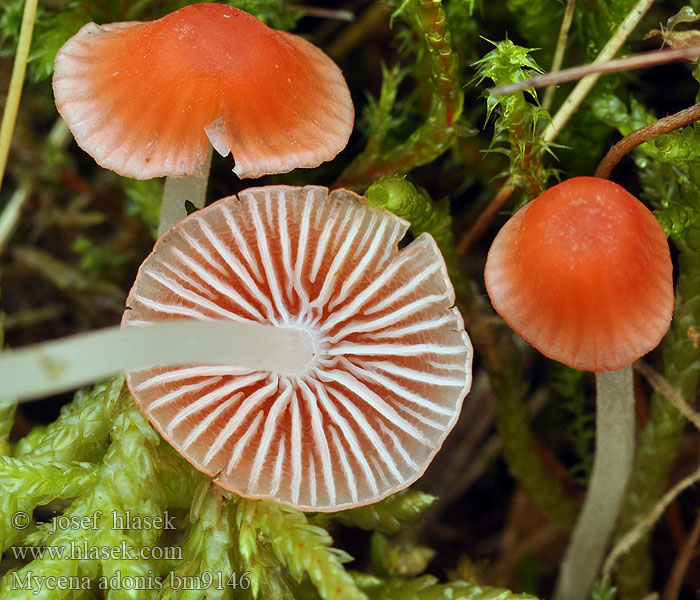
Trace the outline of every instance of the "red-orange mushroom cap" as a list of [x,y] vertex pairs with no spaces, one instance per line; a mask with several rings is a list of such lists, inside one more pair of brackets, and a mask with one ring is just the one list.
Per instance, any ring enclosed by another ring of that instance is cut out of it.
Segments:
[[129,22],[104,25],[86,24],[57,53],[53,83],[57,108],[80,146],[101,165],[129,178],[146,179],[158,176],[197,176],[205,160],[209,142],[224,157],[231,151],[235,162],[234,172],[240,177],[257,177],[265,174],[286,172],[298,167],[314,167],[334,157],[346,144],[353,126],[354,111],[349,92],[339,67],[317,47],[297,36],[269,28],[251,15],[224,4],[204,3],[185,7],[151,23]]
[[192,214],[163,235],[141,267],[128,299],[123,325],[138,325],[175,318],[224,319],[299,328],[313,339],[314,357],[299,373],[253,371],[234,366],[194,365],[145,369],[127,373],[127,382],[137,402],[157,429],[190,462],[226,488],[249,498],[270,498],[305,510],[332,511],[376,501],[412,483],[422,474],[454,424],[471,383],[472,350],[441,255],[433,239],[425,233],[399,251],[398,244],[409,224],[387,211],[374,209],[352,192],[315,187],[272,186],[250,189]]
[[580,370],[613,371],[628,365],[657,346],[670,325],[674,301],[671,258],[664,231],[652,213],[622,187],[608,180],[591,177],[576,177],[555,185],[515,213],[497,235],[489,252],[485,269],[486,287],[494,308],[517,333],[545,355]]

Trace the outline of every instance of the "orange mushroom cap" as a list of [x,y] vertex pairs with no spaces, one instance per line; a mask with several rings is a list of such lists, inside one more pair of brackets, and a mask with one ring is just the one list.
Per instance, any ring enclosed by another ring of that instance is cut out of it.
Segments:
[[163,235],[142,266],[128,298],[123,324],[135,325],[176,318],[237,320],[300,328],[312,337],[316,356],[299,373],[287,374],[229,366],[195,365],[144,369],[127,373],[127,381],[133,395],[155,427],[192,465],[216,478],[217,484],[250,498],[271,498],[304,510],[332,511],[373,502],[409,485],[422,474],[454,424],[471,383],[472,350],[441,255],[433,239],[425,233],[399,252],[398,245],[409,223],[386,211],[372,208],[352,192],[310,186],[303,188],[273,186],[246,190],[192,214]]
[[608,180],[591,177],[576,177],[555,185],[515,213],[497,235],[489,252],[485,269],[486,287],[494,308],[517,333],[545,355],[580,370],[611,371],[626,366],[656,347],[670,325],[674,301],[671,258],[664,231],[652,213],[622,187]]
[[210,142],[223,157],[231,151],[236,162],[234,172],[241,178],[289,171],[298,167],[314,167],[334,157],[346,144],[353,126],[354,111],[349,92],[339,67],[317,47],[297,36],[269,28],[253,16],[226,4],[202,3],[184,7],[156,21],[147,23],[129,22],[99,26],[89,22],[61,48],[56,57],[53,85],[57,108],[80,146],[102,166],[140,180],[158,176],[199,176]]

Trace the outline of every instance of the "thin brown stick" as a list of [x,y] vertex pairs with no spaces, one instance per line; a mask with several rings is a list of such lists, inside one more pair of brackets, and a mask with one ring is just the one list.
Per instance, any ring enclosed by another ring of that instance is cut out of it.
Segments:
[[479,215],[471,227],[460,239],[458,245],[458,254],[465,255],[476,241],[481,237],[488,227],[493,219],[506,203],[516,188],[511,185],[504,185],[492,199],[489,204]]
[[338,20],[351,22],[355,20],[355,16],[352,11],[341,9],[333,9],[323,8],[306,5],[298,5],[293,7],[294,10],[300,12],[305,16],[309,16],[323,19]]
[[697,104],[661,119],[651,124],[636,130],[626,136],[612,147],[601,161],[595,172],[595,177],[609,178],[613,169],[625,155],[637,146],[652,139],[657,136],[668,133],[697,121],[700,117],[700,104]]
[[610,573],[615,564],[620,557],[627,552],[650,530],[672,501],[684,490],[694,484],[700,482],[700,470],[693,473],[679,482],[674,486],[658,501],[647,515],[631,529],[620,538],[606,559],[603,565],[602,573],[606,574]]
[[371,35],[377,28],[385,25],[387,18],[390,13],[388,5],[383,2],[375,2],[341,32],[330,44],[326,49],[327,54],[337,61],[343,58],[356,47],[367,37]]
[[691,531],[685,541],[675,561],[670,575],[662,596],[662,600],[677,600],[690,562],[694,555],[700,538],[700,513],[695,521]]
[[[565,12],[562,22],[555,52],[550,71],[552,73],[560,71],[564,56],[570,28],[572,23],[576,0],[567,0]],[[549,111],[554,98],[556,87],[552,84],[546,91],[543,100],[542,105],[545,110]]]
[[529,89],[533,89],[581,79],[586,76],[593,74],[601,74],[650,67],[681,60],[695,58],[700,56],[700,45],[683,48],[664,50],[656,50],[634,54],[627,57],[613,59],[606,61],[581,65],[536,76],[522,81],[495,87],[489,90],[491,94],[496,97],[517,93]]
[[661,395],[700,430],[700,414],[693,410],[674,386],[659,373],[643,361],[639,360],[634,365],[635,370],[642,374],[657,392]]

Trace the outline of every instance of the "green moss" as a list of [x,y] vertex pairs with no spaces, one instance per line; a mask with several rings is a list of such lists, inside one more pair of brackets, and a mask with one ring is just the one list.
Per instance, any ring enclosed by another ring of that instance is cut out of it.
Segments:
[[[532,199],[545,189],[549,180],[555,173],[542,162],[543,156],[551,152],[550,146],[540,139],[540,129],[550,120],[549,113],[537,104],[537,94],[533,91],[528,91],[533,102],[527,102],[525,92],[496,97],[486,91],[487,118],[496,113],[493,138],[488,151],[502,153],[509,157],[509,167],[507,173],[514,186],[523,189],[526,199]],[[522,48],[509,40],[493,43],[496,48],[474,63],[478,68],[476,80],[480,83],[487,79],[497,86],[521,81],[543,71],[529,54],[533,49]]]
[[334,516],[345,525],[359,527],[366,530],[375,530],[385,533],[396,533],[409,524],[418,520],[421,516],[435,501],[435,497],[417,490],[407,489],[396,493],[374,504],[353,509],[337,512]]
[[396,99],[396,91],[401,79],[401,70],[385,70],[381,96],[376,108],[366,113],[367,129],[370,133],[366,147],[345,170],[340,179],[340,185],[362,188],[384,174],[404,174],[414,168],[434,161],[454,143],[460,133],[466,133],[464,125],[459,123],[463,107],[464,98],[459,79],[458,59],[452,48],[451,37],[441,0],[410,0],[391,4],[396,7],[392,16],[405,20],[412,28],[409,35],[404,35],[405,46],[412,49],[416,56],[416,64],[420,70],[416,73],[418,85],[410,100],[400,109],[405,113],[410,111],[409,102],[419,102],[423,97],[428,96],[428,108],[423,121],[404,141],[392,140],[391,146],[387,142],[388,133],[391,129],[391,115]]
[[[230,0],[274,28],[297,31],[329,52],[347,76],[360,118],[348,148],[323,168],[277,176],[264,181],[331,184],[340,172],[339,184],[367,192],[368,200],[411,221],[411,235],[432,234],[444,256],[475,351],[475,387],[471,423],[461,423],[452,464],[483,477],[447,509],[435,503],[442,490],[407,489],[372,505],[332,514],[305,514],[270,502],[238,498],[198,471],[151,429],[119,377],[77,393],[52,423],[14,403],[0,406],[0,598],[208,598],[317,600],[323,598],[526,600],[530,596],[461,580],[451,568],[462,561],[455,553],[488,554],[504,585],[515,585],[517,565],[527,566],[527,585],[544,594],[555,575],[550,554],[534,551],[523,558],[512,536],[524,533],[519,494],[513,494],[510,478],[551,525],[566,532],[577,510],[572,483],[584,485],[592,457],[590,393],[580,372],[552,369],[508,329],[490,308],[481,275],[489,243],[513,206],[534,197],[559,177],[590,175],[611,142],[687,101],[695,83],[683,67],[662,66],[664,90],[653,73],[604,75],[551,148],[539,139],[550,117],[530,91],[496,99],[484,87],[518,81],[549,67],[565,2],[516,0],[399,0],[355,3],[355,22],[344,22],[346,3],[292,2],[288,0]],[[3,285],[0,342],[18,346],[116,323],[140,260],[151,250],[162,196],[162,180],[121,180],[101,170],[58,128],[50,81],[56,52],[83,24],[155,19],[188,4],[189,0],[53,0],[40,3],[24,94],[0,199],[0,223],[12,192],[24,185],[32,191],[0,255]],[[700,132],[694,125],[639,146],[614,174],[650,205],[669,236],[676,265],[676,312],[662,349],[648,359],[689,401],[696,397],[700,378],[700,351],[696,346],[700,315]],[[651,397],[649,421],[641,431],[636,467],[620,524],[620,535],[641,520],[666,489],[687,423],[658,393]],[[565,67],[592,60],[633,5],[633,0],[578,1],[565,56]],[[615,585],[600,580],[593,599],[639,598],[650,591],[655,567],[647,537],[617,564]],[[455,243],[506,182],[518,188],[514,198],[465,257],[458,254]],[[23,0],[8,0],[0,5],[0,80],[8,79],[22,19]],[[158,549],[157,556],[90,555],[79,561],[50,555],[85,543],[94,548]],[[666,20],[678,7],[658,1],[623,52],[641,50],[642,33]],[[230,173],[230,160],[214,165],[212,188],[226,195],[258,182],[238,182]],[[534,394],[549,391],[549,407],[533,426],[528,406]],[[147,517],[154,527],[114,528],[114,515]],[[79,589],[49,588],[46,577],[76,576]],[[495,402],[496,435],[491,412],[481,408]],[[472,427],[485,427],[477,444]],[[473,448],[474,455],[460,456],[463,447]],[[538,536],[550,530],[538,523]]]

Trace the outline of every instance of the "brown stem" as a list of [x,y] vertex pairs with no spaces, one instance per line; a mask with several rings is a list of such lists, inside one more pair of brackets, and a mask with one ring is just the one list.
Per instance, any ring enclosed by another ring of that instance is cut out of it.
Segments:
[[685,400],[680,392],[663,376],[642,360],[635,361],[634,368],[647,379],[651,386],[692,423],[700,431],[700,416]]
[[388,5],[382,2],[376,2],[371,5],[358,17],[338,34],[326,49],[327,54],[337,62],[344,58],[365,39],[369,37],[372,33],[385,25],[389,13],[389,9]]
[[602,574],[604,575],[609,574],[621,556],[629,552],[633,547],[643,536],[647,534],[672,501],[684,490],[700,481],[700,470],[697,470],[679,482],[663,495],[646,515],[637,524],[618,539],[615,545],[608,555],[603,565]]
[[654,138],[659,135],[668,133],[690,124],[700,119],[700,103],[663,118],[649,125],[645,126],[630,133],[612,147],[601,161],[595,172],[596,177],[608,179],[612,171],[622,158],[634,148]]
[[355,17],[351,10],[333,9],[323,8],[306,5],[295,5],[293,10],[302,14],[302,16],[306,16],[315,17],[321,19],[326,19],[353,22]]
[[672,571],[665,589],[662,596],[662,600],[677,600],[679,594],[689,565],[697,550],[697,545],[700,538],[700,515],[696,519],[691,531],[675,561]]
[[516,188],[513,186],[503,186],[493,198],[489,204],[480,214],[469,230],[460,238],[458,246],[458,253],[463,256],[468,252],[471,247],[484,233],[493,219],[510,197]]
[[656,50],[634,54],[627,57],[614,59],[577,66],[536,76],[522,81],[495,87],[490,89],[491,95],[497,97],[513,94],[524,90],[550,86],[581,79],[592,74],[600,74],[649,67],[685,59],[691,59],[700,56],[700,46],[694,46],[685,48],[666,50]]

